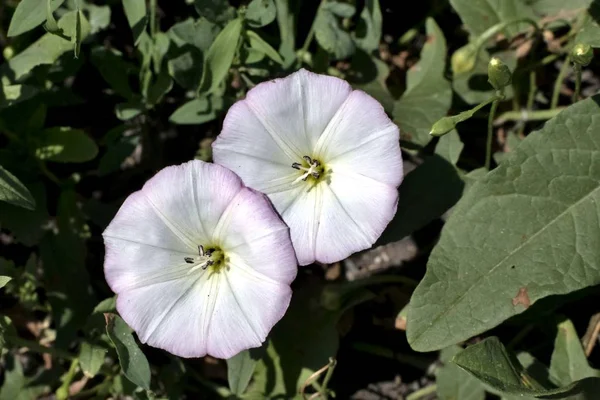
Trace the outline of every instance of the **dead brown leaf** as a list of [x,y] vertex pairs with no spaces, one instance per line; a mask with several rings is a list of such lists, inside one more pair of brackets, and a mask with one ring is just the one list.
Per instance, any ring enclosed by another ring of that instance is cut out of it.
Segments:
[[527,308],[531,305],[531,302],[526,287],[521,287],[519,290],[518,294],[512,299],[512,303],[514,307],[520,304]]

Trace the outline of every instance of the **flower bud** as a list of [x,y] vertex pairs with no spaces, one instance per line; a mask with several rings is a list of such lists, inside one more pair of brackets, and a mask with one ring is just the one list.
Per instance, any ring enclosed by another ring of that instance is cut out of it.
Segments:
[[429,135],[438,137],[446,134],[455,129],[457,122],[455,117],[448,117],[448,116],[440,119],[433,125]]
[[572,48],[571,54],[571,58],[574,63],[581,66],[585,66],[589,65],[592,59],[594,54],[593,50],[591,46],[587,44],[579,43]]
[[10,60],[14,55],[14,49],[10,46],[6,46],[3,51],[3,56],[5,60]]
[[490,61],[488,65],[488,82],[497,90],[501,90],[510,84],[511,80],[511,72],[507,65],[502,62],[499,58],[493,57]]
[[475,48],[473,44],[468,44],[455,51],[451,57],[451,65],[454,75],[458,75],[472,71],[474,69],[477,59],[477,53]]

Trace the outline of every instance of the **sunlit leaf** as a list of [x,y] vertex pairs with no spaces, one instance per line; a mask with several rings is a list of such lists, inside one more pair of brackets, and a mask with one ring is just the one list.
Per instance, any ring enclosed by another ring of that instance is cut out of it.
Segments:
[[338,17],[334,11],[336,11],[336,6],[341,9],[346,9],[345,5],[353,10],[354,8],[348,4],[334,3],[325,3],[328,7],[321,6],[315,20],[315,37],[320,46],[329,53],[336,59],[344,59],[349,57],[355,52],[355,45],[350,34],[342,28],[338,20]]
[[[4,76],[9,78],[14,81],[19,81],[29,73],[35,66],[46,64],[53,64],[63,54],[69,51],[73,51],[74,46],[72,42],[57,36],[50,33],[47,33],[39,39],[0,67],[0,77]],[[61,18],[58,23],[59,28],[63,29],[66,36],[73,37],[75,34],[77,21],[77,11],[70,11]],[[81,16],[81,31],[80,36],[82,41],[87,36],[90,30],[89,24],[85,18]]]
[[[534,12],[531,6],[526,4],[528,2],[521,0],[450,0],[450,3],[459,15],[470,34],[476,37],[482,34],[489,28],[499,23],[526,18],[535,18]],[[531,28],[531,25],[524,23],[518,23],[507,26],[504,30],[510,37],[526,29]]]
[[[10,37],[16,36],[26,32],[40,25],[46,21],[47,13],[46,4],[47,0],[22,0],[19,3],[12,17],[8,30],[7,36]],[[51,0],[51,10],[54,11],[65,1],[63,0]]]
[[242,19],[238,18],[228,23],[212,44],[205,56],[203,72],[200,84],[199,92],[211,92],[215,91],[228,74],[229,70],[234,58],[241,35],[243,24]]
[[133,34],[134,44],[138,45],[142,35],[146,28],[148,21],[148,19],[145,0],[122,0],[123,8],[128,22]]
[[245,17],[247,21],[249,26],[257,28],[262,27],[271,23],[275,20],[276,14],[276,8],[273,0],[252,0],[248,5]]
[[85,162],[94,159],[99,151],[94,141],[81,130],[64,127],[57,127],[55,128],[48,128],[42,131],[39,136],[40,140],[39,144],[35,147],[35,153],[38,158],[42,160],[67,163]]
[[12,174],[1,166],[0,167],[0,200],[29,210],[34,210],[36,205],[35,200],[27,188]]
[[258,34],[250,30],[246,32],[248,38],[248,42],[251,48],[263,53],[276,62],[283,65],[283,60],[280,55],[271,45],[261,38]]
[[378,49],[380,44],[382,33],[382,27],[383,19],[379,0],[366,0],[363,11],[361,13],[359,25],[357,26],[354,39],[359,47],[368,52]]
[[254,372],[258,359],[252,356],[250,350],[246,350],[227,360],[228,374],[227,372],[229,387],[233,394],[240,396],[244,393]]
[[205,97],[201,97],[191,100],[180,107],[169,117],[170,121],[177,124],[200,124],[208,122],[215,119],[222,108],[222,100],[213,96],[212,98]]
[[104,348],[84,341],[81,345],[79,356],[79,361],[82,372],[83,371],[84,375],[90,378],[94,377],[98,373],[104,362],[105,358],[106,351]]

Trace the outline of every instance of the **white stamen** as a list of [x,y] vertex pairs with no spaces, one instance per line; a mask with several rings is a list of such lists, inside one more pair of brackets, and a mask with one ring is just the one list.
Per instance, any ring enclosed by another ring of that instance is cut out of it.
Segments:
[[199,268],[206,270],[210,266],[214,264],[214,260],[211,259],[212,253],[213,255],[214,250],[210,249],[207,251],[205,251],[203,246],[199,244],[198,249],[198,256],[194,257],[184,257],[185,262],[191,264],[195,265],[190,269],[188,273],[191,273]]
[[317,180],[320,176],[319,170],[320,164],[318,160],[313,160],[308,156],[303,156],[304,160],[308,163],[309,167],[308,168],[303,166],[299,163],[293,163],[292,168],[306,172],[300,176],[293,181],[292,184],[295,184],[301,181],[306,181],[309,176],[313,176]]

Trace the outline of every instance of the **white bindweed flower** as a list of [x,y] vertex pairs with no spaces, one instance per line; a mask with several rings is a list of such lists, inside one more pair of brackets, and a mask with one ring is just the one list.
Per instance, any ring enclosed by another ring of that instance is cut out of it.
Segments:
[[181,165],[165,168],[148,181],[141,190],[130,195],[103,234],[106,247],[104,270],[107,281],[117,295],[117,308],[121,316],[136,332],[141,341],[183,357],[199,357],[207,354],[220,358],[228,358],[245,349],[260,346],[273,326],[284,315],[291,298],[290,284],[297,274],[297,262],[290,239],[288,227],[283,223],[265,196],[246,187],[234,173],[221,166],[200,161],[192,161]]
[[317,261],[328,263],[339,261],[358,251],[371,247],[396,213],[398,198],[397,188],[403,179],[403,171],[398,128],[388,117],[379,103],[364,92],[352,89],[349,84],[340,79],[301,70],[285,78],[262,83],[249,91],[245,99],[233,105],[226,116],[222,131],[213,145],[214,162],[225,166],[238,174],[246,185],[267,194],[290,229],[293,244],[300,264],[305,265]]

